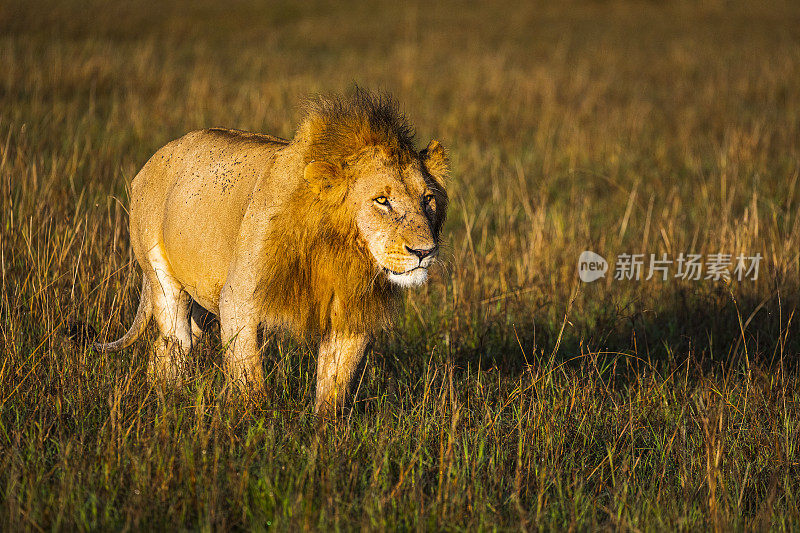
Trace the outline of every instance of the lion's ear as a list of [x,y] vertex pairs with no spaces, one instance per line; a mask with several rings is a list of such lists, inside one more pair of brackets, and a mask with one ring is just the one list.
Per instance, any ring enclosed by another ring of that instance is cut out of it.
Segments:
[[446,179],[449,173],[449,159],[446,150],[436,139],[430,141],[429,146],[420,152],[421,160],[428,171],[441,186],[444,187]]
[[347,190],[347,184],[345,180],[339,179],[340,175],[334,165],[323,161],[312,161],[306,165],[304,172],[304,180],[314,195],[319,197],[324,196],[328,201],[332,201],[336,203],[343,201]]
[[323,190],[331,186],[334,180],[336,173],[334,166],[324,161],[311,161],[305,166],[304,173],[304,180],[313,191],[317,194]]

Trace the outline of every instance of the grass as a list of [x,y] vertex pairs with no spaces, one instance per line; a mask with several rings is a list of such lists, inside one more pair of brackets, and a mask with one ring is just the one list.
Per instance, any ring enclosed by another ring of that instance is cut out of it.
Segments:
[[[0,527],[5,530],[76,529],[453,529],[796,530],[800,525],[800,385],[797,360],[800,142],[800,11],[794,3],[587,2],[535,4],[385,3],[344,7],[338,3],[176,2],[11,2],[0,4],[0,258],[2,281],[0,300]],[[202,346],[188,385],[179,391],[151,388],[144,375],[148,341],[119,354],[99,355],[67,342],[65,325],[74,318],[89,322],[103,338],[120,335],[135,315],[139,274],[128,245],[126,184],[157,147],[194,128],[222,125],[292,137],[302,98],[311,93],[347,90],[354,83],[392,91],[417,127],[421,147],[434,135],[450,148],[453,164],[445,265],[426,288],[411,292],[394,328],[377,336],[358,372],[354,404],[338,423],[316,432],[312,421],[314,348],[282,337],[265,346],[266,397],[248,401],[229,392],[219,370],[219,346],[212,340]],[[577,257],[588,248],[610,259],[622,253],[761,253],[764,257],[758,281],[577,281]]]

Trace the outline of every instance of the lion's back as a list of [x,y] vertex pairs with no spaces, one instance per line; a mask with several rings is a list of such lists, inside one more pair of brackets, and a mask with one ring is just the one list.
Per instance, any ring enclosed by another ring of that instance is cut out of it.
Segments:
[[147,261],[148,250],[158,249],[168,260],[175,276],[185,285],[197,287],[197,291],[211,296],[225,276],[239,235],[239,229],[255,183],[268,171],[275,152],[286,146],[288,142],[272,136],[215,128],[191,132],[167,144],[154,154],[131,183],[131,239],[140,261]]

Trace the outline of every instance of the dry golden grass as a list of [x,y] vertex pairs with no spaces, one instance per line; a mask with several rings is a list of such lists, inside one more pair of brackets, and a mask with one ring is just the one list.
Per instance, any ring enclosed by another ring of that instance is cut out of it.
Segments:
[[[485,3],[385,3],[347,7],[336,3],[180,2],[10,2],[0,4],[0,334],[0,523],[3,529],[235,528],[504,529],[798,529],[800,428],[797,319],[800,236],[800,10],[795,3],[666,2]],[[346,90],[354,83],[392,92],[417,126],[420,144],[435,136],[451,149],[453,172],[445,265],[427,288],[411,293],[396,328],[375,340],[358,380],[355,404],[340,423],[318,434],[312,429],[313,348],[284,338],[265,347],[266,395],[260,402],[245,402],[228,393],[218,370],[218,346],[210,341],[197,356],[191,383],[181,391],[153,390],[143,378],[147,341],[122,354],[98,355],[65,341],[65,323],[85,319],[103,337],[119,336],[135,314],[139,274],[128,245],[126,184],[157,147],[192,129],[220,125],[291,137],[305,95]],[[757,282],[603,281],[583,285],[576,276],[577,256],[588,248],[611,258],[620,253],[761,253],[765,259]]]

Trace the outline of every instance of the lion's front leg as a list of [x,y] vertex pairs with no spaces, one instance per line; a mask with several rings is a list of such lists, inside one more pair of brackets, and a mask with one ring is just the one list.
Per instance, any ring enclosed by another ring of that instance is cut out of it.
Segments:
[[238,386],[253,390],[257,390],[263,388],[263,373],[257,336],[259,321],[253,305],[247,305],[242,300],[236,301],[229,298],[222,301],[220,307],[220,323],[221,341],[226,344],[226,348],[224,357],[226,370],[231,381]]
[[368,339],[367,335],[331,332],[323,337],[320,345],[318,358],[315,413],[324,416],[334,413],[343,404],[346,392],[354,371],[363,355]]
[[225,362],[226,370],[231,380],[239,386],[254,390],[261,389],[263,385],[263,375],[262,364],[257,339],[257,324],[248,324],[240,325],[234,324],[229,327],[221,327],[222,340],[228,339],[228,344],[225,353]]

